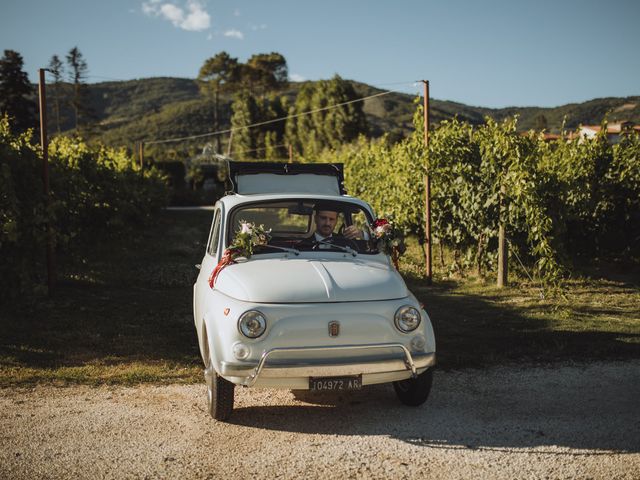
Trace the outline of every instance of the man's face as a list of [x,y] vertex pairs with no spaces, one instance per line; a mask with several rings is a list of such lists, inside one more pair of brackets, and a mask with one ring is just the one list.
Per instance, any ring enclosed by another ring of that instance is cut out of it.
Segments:
[[323,237],[331,236],[336,225],[338,216],[337,212],[329,211],[318,211],[314,218],[316,226],[316,232]]

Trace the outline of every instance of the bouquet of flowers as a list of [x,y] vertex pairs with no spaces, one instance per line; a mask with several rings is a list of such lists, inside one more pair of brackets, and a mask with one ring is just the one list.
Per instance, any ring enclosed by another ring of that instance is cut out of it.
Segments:
[[258,226],[251,222],[241,221],[239,231],[237,231],[233,241],[230,245],[224,252],[220,261],[214,269],[209,279],[209,284],[212,289],[216,280],[221,271],[228,265],[236,263],[236,259],[240,257],[250,258],[254,251],[254,247],[258,245],[266,245],[270,237],[270,230],[266,230],[263,224]]
[[258,245],[266,245],[270,237],[270,232],[265,229],[264,225],[256,225],[250,222],[242,221],[240,223],[240,230],[236,234],[234,239],[228,249],[232,249],[238,252],[237,253],[236,257],[242,256],[248,258],[253,254],[254,247]]
[[402,231],[396,227],[392,221],[383,218],[374,220],[372,227],[372,232],[377,244],[378,249],[386,254],[391,256],[395,267],[398,268],[398,257],[406,251],[406,247],[404,243]]

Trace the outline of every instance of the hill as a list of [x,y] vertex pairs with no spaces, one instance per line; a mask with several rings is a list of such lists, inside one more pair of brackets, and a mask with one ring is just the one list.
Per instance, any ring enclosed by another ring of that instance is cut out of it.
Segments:
[[[133,146],[137,142],[203,134],[213,130],[213,109],[211,104],[200,95],[196,81],[192,79],[160,77],[116,82],[104,82],[89,85],[90,106],[95,122],[91,135],[92,139],[111,145]],[[581,124],[599,124],[605,116],[611,121],[628,120],[640,124],[640,96],[622,98],[604,98],[550,108],[534,107],[511,107],[497,109],[471,106],[451,101],[431,99],[431,119],[435,123],[455,117],[473,124],[483,123],[486,115],[499,120],[519,114],[519,130],[524,130],[545,128],[552,132],[560,130],[564,121],[566,130],[573,130]],[[415,108],[413,96],[401,93],[392,93],[387,95],[367,100],[364,105],[371,137],[378,137],[387,132],[392,139],[402,137],[412,131],[412,118]],[[231,97],[224,94],[221,98],[220,129],[229,127]],[[353,82],[356,92],[363,97],[384,91],[363,83]],[[304,83],[291,83],[281,94],[293,101]],[[71,128],[70,111],[62,112],[66,119],[60,127],[63,131]],[[192,142],[191,148],[200,148],[204,141]]]

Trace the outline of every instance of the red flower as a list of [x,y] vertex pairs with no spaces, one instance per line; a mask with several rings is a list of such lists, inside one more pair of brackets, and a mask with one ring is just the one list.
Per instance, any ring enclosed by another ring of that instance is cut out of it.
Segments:
[[387,225],[389,224],[388,220],[384,219],[376,219],[374,222],[373,227],[375,228]]

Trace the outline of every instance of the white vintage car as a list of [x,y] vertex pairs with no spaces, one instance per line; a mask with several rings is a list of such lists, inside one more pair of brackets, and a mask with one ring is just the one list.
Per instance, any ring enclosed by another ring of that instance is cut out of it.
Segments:
[[[430,392],[435,361],[435,338],[429,317],[394,267],[389,256],[380,251],[373,230],[374,214],[368,203],[344,194],[342,164],[302,165],[279,163],[228,162],[232,191],[216,202],[207,247],[194,288],[194,319],[201,353],[205,367],[209,413],[217,420],[227,419],[233,411],[235,386],[321,391],[359,389],[367,385],[392,382],[398,397],[404,404],[416,406],[425,402]],[[229,262],[225,252],[245,225],[263,225],[269,234],[267,243],[254,245],[252,254]],[[314,209],[329,202],[338,214],[334,239],[317,240],[315,236]],[[351,241],[339,233],[354,224],[361,234]]]

